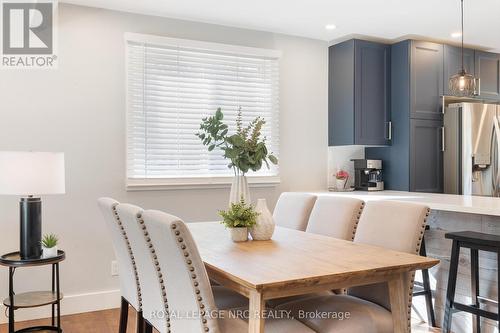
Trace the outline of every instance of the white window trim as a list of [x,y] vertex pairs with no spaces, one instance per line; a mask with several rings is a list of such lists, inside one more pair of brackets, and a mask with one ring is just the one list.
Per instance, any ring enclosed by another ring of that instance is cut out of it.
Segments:
[[[229,176],[223,177],[188,177],[182,178],[178,177],[168,178],[127,179],[127,191],[161,190],[195,189],[205,188],[229,188],[232,183],[233,177]],[[248,182],[250,187],[273,187],[280,184],[280,176],[248,176]]]
[[[217,51],[232,54],[266,57],[277,59],[282,57],[282,51],[278,50],[266,49],[226,44],[183,39],[152,35],[126,32],[124,35],[125,44],[130,41],[160,45],[179,46],[210,50],[216,49]],[[213,177],[182,177],[160,178],[129,178],[126,174],[125,181],[127,191],[149,191],[210,188],[227,188],[231,186],[233,178],[232,176]],[[281,181],[279,175],[269,175],[267,176],[247,176],[250,187],[273,187],[279,185]],[[128,151],[127,133],[126,131],[125,151]],[[128,86],[128,82],[125,79],[125,90]],[[127,165],[127,153],[125,156],[125,165]],[[128,57],[126,57],[126,63],[128,68]],[[128,125],[128,115],[127,117],[127,127]],[[129,104],[127,100],[127,108]]]
[[265,49],[235,45],[200,41],[159,36],[135,33],[125,33],[124,36],[125,42],[132,42],[147,43],[157,45],[175,46],[195,48],[205,50],[215,50],[226,53],[231,54],[266,57],[277,59],[281,58],[282,54],[280,50]]

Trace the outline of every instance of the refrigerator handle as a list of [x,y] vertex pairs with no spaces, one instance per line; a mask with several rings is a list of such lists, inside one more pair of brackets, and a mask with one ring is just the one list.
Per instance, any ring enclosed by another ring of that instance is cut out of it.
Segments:
[[444,152],[446,148],[445,147],[445,128],[443,125],[441,128],[441,151]]
[[500,165],[499,161],[500,155],[500,121],[497,115],[494,120],[494,127],[492,137],[492,147],[491,145],[492,153],[492,176],[493,196],[500,196]]

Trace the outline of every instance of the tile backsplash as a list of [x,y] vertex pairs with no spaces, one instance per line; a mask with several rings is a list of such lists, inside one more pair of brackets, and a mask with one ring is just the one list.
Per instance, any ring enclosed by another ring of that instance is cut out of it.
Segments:
[[350,159],[365,159],[365,146],[335,146],[333,147],[328,147],[328,187],[331,187],[335,185],[335,173],[340,169],[346,170],[350,176],[348,186],[354,185],[354,170],[353,163]]

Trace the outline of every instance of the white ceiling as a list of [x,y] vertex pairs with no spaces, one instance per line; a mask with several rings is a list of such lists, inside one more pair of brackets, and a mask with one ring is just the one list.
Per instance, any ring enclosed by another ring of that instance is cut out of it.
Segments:
[[[361,35],[390,40],[398,40],[408,36],[419,36],[433,40],[459,42],[449,35],[454,32],[460,29],[460,13],[459,0],[274,0],[97,0],[61,0],[61,2],[147,14],[273,32],[331,41],[342,40],[352,36]],[[465,0],[465,44],[500,52],[500,0]],[[326,24],[335,24],[338,28],[330,32],[324,28]]]

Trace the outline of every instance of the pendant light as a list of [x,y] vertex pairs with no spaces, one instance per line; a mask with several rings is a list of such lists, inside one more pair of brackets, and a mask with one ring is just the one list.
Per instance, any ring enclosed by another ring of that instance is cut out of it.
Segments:
[[477,79],[472,75],[466,72],[464,65],[464,7],[463,0],[461,0],[461,62],[462,66],[460,71],[449,79],[449,90],[452,96],[468,97],[477,96]]

